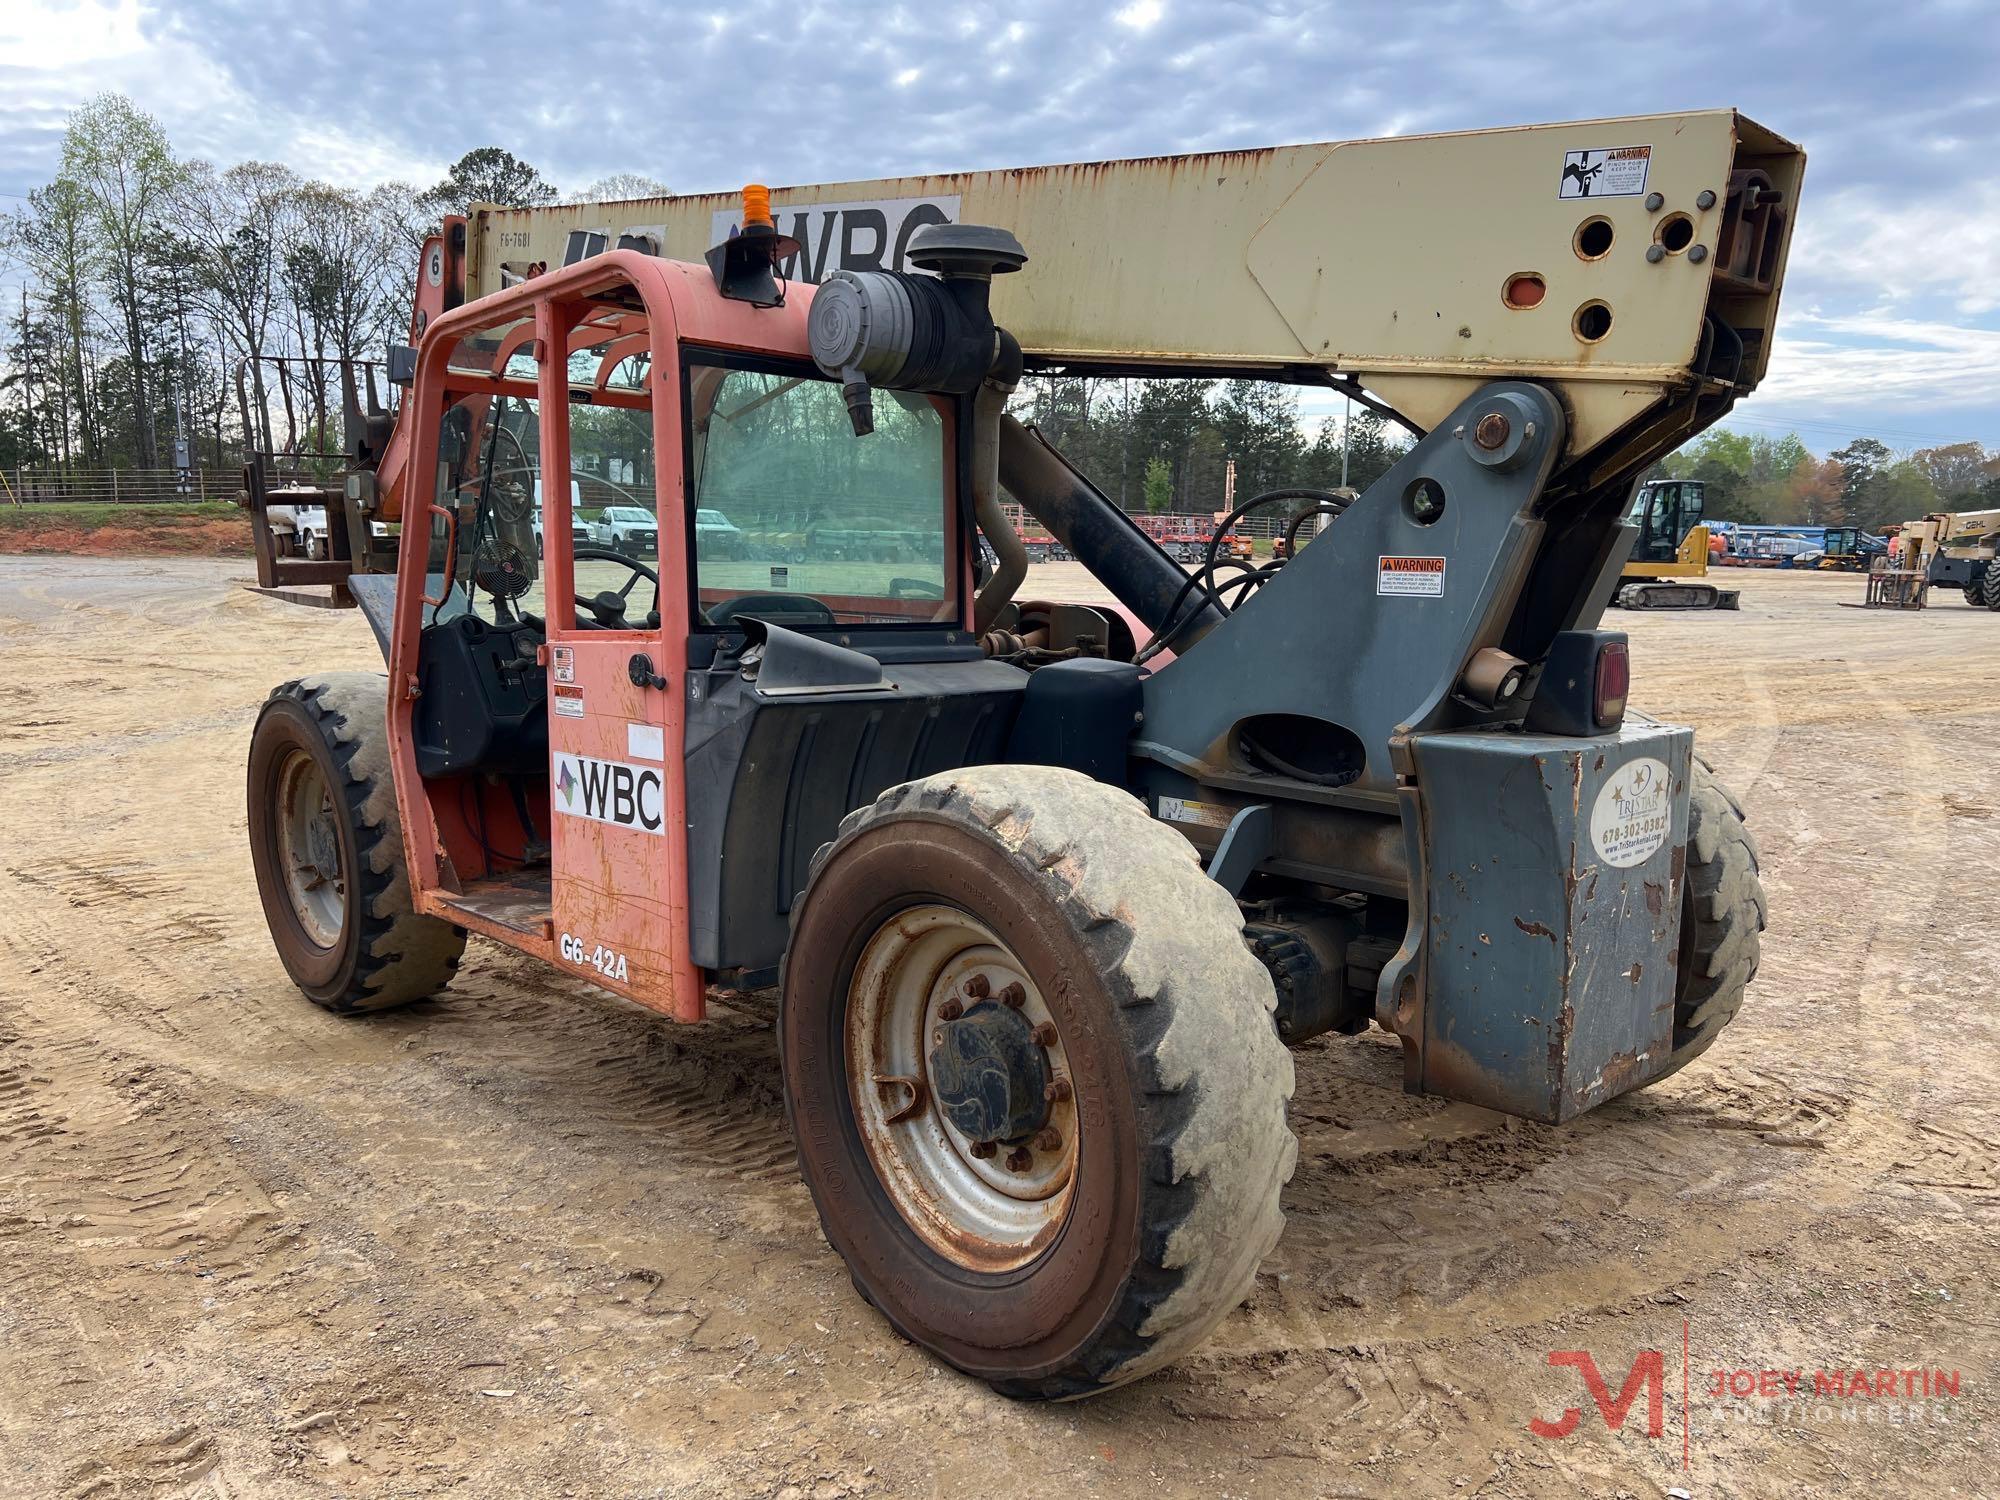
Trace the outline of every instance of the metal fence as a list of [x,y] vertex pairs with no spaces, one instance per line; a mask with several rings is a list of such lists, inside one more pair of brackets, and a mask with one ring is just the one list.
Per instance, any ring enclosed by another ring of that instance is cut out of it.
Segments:
[[108,469],[102,470],[0,469],[0,504],[79,503],[129,504],[184,503],[208,500],[233,500],[241,483],[238,470],[220,471],[199,467],[183,471],[175,469]]

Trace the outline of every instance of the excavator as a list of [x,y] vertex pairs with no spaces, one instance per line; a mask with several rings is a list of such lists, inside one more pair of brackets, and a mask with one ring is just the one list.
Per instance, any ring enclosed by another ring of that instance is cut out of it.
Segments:
[[1627,520],[1638,529],[1632,556],[1623,569],[1623,583],[1611,600],[1615,607],[1633,609],[1739,609],[1740,592],[1721,589],[1705,580],[1710,563],[1710,529],[1702,523],[1707,487],[1699,480],[1651,480],[1638,486]]
[[[1247,1294],[1282,1230],[1295,1044],[1375,1028],[1394,1039],[1405,1089],[1555,1125],[1670,1076],[1715,1044],[1756,973],[1766,907],[1743,809],[1696,752],[1694,731],[1632,712],[1628,639],[1602,623],[1638,532],[1627,516],[1641,475],[1756,387],[1769,361],[1804,154],[1741,113],[1716,110],[1570,124],[535,209],[480,208],[424,245],[408,343],[344,382],[346,471],[315,489],[245,468],[248,505],[320,503],[339,518],[325,559],[258,554],[259,588],[295,602],[359,607],[383,649],[384,673],[310,673],[275,688],[249,736],[249,848],[278,960],[307,1000],[352,1017],[441,995],[475,937],[684,1023],[715,1005],[772,1016],[789,1129],[831,1248],[890,1326],[943,1361],[1021,1399],[1078,1399],[1129,1382],[1194,1349]],[[1234,504],[1192,565],[1175,560],[1009,405],[1029,373],[1273,380],[1335,390],[1409,428],[1411,448],[1362,493],[1282,489]],[[1093,576],[1095,604],[1032,594],[1014,505]],[[657,518],[654,559],[576,538],[578,493]],[[1223,552],[1244,516],[1311,515],[1313,544],[1230,569]]]

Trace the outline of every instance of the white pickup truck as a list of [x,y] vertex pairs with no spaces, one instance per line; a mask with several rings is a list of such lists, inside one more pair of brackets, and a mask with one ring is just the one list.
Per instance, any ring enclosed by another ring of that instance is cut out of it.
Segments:
[[635,506],[612,505],[605,507],[591,527],[592,544],[633,556],[656,555],[658,550],[658,521],[651,511]]

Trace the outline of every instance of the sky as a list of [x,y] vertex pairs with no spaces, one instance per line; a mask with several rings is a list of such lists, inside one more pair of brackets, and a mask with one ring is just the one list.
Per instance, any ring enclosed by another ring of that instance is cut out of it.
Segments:
[[1899,449],[1974,439],[2000,449],[2000,0],[1632,4],[1491,0],[1480,3],[1232,3],[1228,0],[1013,0],[1002,6],[770,0],[575,0],[416,5],[396,0],[10,0],[0,8],[0,209],[53,175],[65,113],[101,89],[121,91],[161,120],[179,152],[218,161],[280,160],[307,174],[356,187],[395,177],[426,187],[465,149],[502,144],[569,191],[617,170],[644,173],[685,191],[1245,147],[1731,106],[1806,147],[1809,161],[1770,377],[1729,423],[1751,433],[1795,431],[1818,453],[1870,434]]

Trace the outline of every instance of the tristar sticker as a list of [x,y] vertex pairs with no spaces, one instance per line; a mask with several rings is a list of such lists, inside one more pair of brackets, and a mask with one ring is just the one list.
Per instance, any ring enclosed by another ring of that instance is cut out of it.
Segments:
[[556,785],[563,798],[566,805],[572,804],[577,781],[572,772],[569,764],[565,761],[562,765]]

